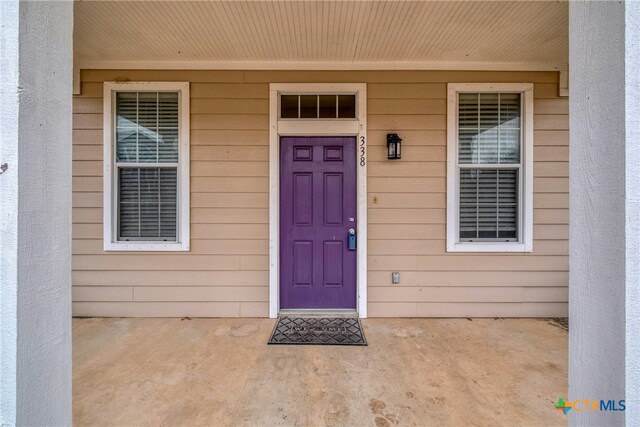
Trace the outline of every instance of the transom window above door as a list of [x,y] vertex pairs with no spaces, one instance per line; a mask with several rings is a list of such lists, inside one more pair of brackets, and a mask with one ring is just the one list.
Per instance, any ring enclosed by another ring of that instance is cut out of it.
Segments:
[[280,94],[280,118],[285,119],[356,119],[356,94]]

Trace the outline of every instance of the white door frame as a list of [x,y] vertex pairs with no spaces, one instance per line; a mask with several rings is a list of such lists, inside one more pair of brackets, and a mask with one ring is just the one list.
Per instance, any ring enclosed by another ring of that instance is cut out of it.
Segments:
[[[357,224],[357,311],[360,318],[365,318],[367,313],[367,138],[366,83],[271,83],[270,88],[270,123],[269,148],[269,317],[276,318],[279,311],[279,252],[279,229],[280,215],[279,208],[280,136],[356,136],[357,143]],[[279,119],[279,97],[280,93],[313,94],[323,93],[334,94],[356,94],[356,120],[339,119]]]

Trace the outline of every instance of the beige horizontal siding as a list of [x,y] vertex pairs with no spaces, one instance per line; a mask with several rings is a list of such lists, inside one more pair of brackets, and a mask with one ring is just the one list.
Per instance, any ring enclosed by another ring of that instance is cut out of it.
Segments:
[[[266,316],[268,312],[268,165],[269,82],[368,82],[368,153],[369,315],[374,316],[499,316],[566,316],[568,272],[568,99],[558,97],[558,74],[551,72],[381,71],[316,71],[86,70],[82,72],[82,95],[74,97],[73,169],[73,309],[76,316]],[[105,80],[191,81],[191,140],[191,251],[186,253],[104,252],[102,238],[102,85]],[[448,82],[534,82],[534,252],[530,254],[446,254],[446,95]],[[403,139],[403,160],[392,162],[386,160],[386,132],[397,131]],[[400,285],[391,285],[391,271],[401,272]]]
[[476,317],[567,317],[567,302],[529,302],[507,303],[494,302],[486,303],[461,303],[433,302],[427,303],[405,302],[386,302],[382,303],[370,302],[368,308],[372,316],[383,317],[465,317],[469,318]]
[[414,301],[420,303],[434,303],[438,302],[447,303],[495,303],[544,302],[560,302],[567,301],[567,287],[393,287],[372,287],[369,292],[369,302],[374,303],[385,303]]
[[72,274],[74,286],[121,286],[125,285],[140,286],[174,286],[178,285],[183,286],[217,286],[221,285],[228,286],[250,286],[261,285],[266,286],[268,279],[268,271],[217,271],[214,275],[209,271],[202,270],[182,271],[153,270],[149,271],[143,270],[115,270],[106,275],[95,274],[95,270],[82,271],[74,270]]
[[129,301],[91,302],[75,301],[73,305],[73,316],[125,317],[182,317],[186,316],[195,317],[265,317],[268,312],[268,302],[181,302],[177,301],[167,302],[137,302]]

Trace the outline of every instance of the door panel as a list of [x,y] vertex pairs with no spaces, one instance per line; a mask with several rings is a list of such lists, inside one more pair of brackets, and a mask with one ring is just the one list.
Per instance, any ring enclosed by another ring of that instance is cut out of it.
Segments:
[[324,214],[323,218],[325,226],[343,226],[344,215],[343,208],[343,173],[324,173],[324,186],[323,190]]
[[294,219],[293,224],[296,226],[313,226],[313,177],[311,173],[293,173],[293,195],[292,199],[293,203],[293,211]]
[[302,241],[298,240],[293,242],[293,281],[292,286],[297,287],[304,286],[308,287],[312,286],[313,272],[313,266],[312,262],[313,258],[313,242],[309,241]]
[[347,239],[350,228],[357,229],[356,175],[356,137],[281,137],[280,155],[280,308],[356,308],[356,298],[357,252],[348,249]]
[[344,247],[343,242],[338,240],[338,241],[324,241],[323,266],[323,285],[326,287],[342,287],[344,282],[343,271],[343,259]]

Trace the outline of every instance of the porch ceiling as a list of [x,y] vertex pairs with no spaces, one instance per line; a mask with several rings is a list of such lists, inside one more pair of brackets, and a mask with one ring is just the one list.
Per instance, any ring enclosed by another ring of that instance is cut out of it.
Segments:
[[445,69],[561,69],[566,67],[568,52],[568,5],[563,1],[441,2],[417,1],[252,1],[170,2],[90,1],[77,0],[75,4],[74,52],[77,68],[298,68]]

